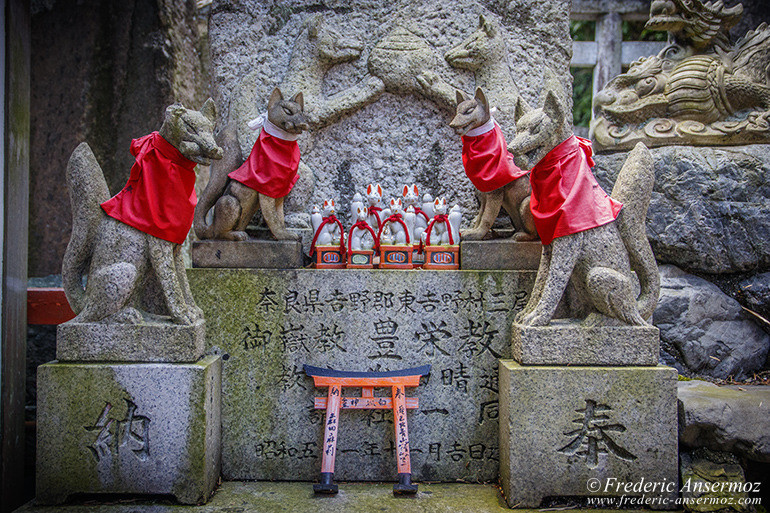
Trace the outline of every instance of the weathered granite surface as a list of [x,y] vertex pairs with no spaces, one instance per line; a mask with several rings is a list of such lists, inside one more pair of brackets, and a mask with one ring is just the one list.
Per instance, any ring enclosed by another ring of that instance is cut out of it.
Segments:
[[704,447],[716,451],[731,452],[755,461],[770,462],[770,386],[747,386],[738,388],[734,386],[719,386],[707,382],[694,380],[678,382],[679,438],[681,445],[693,448]]
[[730,453],[710,451],[704,447],[691,452],[682,452],[680,456],[681,489],[684,509],[688,511],[707,512],[735,512],[754,511],[753,507],[744,502],[749,496],[747,490],[753,488],[753,484],[747,483],[743,470],[737,457]]
[[[656,482],[677,482],[676,371],[667,367],[606,367],[522,366],[510,360],[501,360],[500,368],[500,481],[509,505],[524,508],[537,508],[546,496],[631,496],[635,494],[614,488],[608,478],[627,483],[642,480]],[[672,493],[646,493],[647,498],[675,499],[675,488]],[[674,509],[673,503],[667,506],[650,504],[654,509]]]
[[205,349],[205,321],[201,319],[188,326],[171,324],[167,322],[148,322],[137,324],[82,323],[70,321],[57,326],[56,343],[56,358],[61,361],[103,361],[176,363],[197,361],[203,356]]
[[[647,218],[647,232],[657,259],[662,263],[671,263],[687,269],[713,274],[766,271],[770,266],[770,144],[718,148],[700,148],[677,146],[651,149],[655,167],[655,186]],[[595,155],[596,166],[593,171],[602,186],[608,186],[613,183],[627,152]]]
[[221,360],[219,356],[209,356],[193,364],[51,363],[40,366],[38,372],[37,461],[37,502],[43,504],[61,504],[73,493],[164,494],[173,495],[180,503],[195,504],[206,501],[213,491],[219,478],[221,458],[220,401],[221,383]]
[[246,268],[279,269],[299,268],[303,266],[302,244],[298,241],[258,240],[239,241],[208,240],[192,242],[192,262],[194,267],[215,268]]
[[658,364],[659,350],[659,330],[653,326],[583,326],[578,322],[561,319],[552,321],[549,326],[525,326],[514,322],[512,329],[512,358],[522,365],[619,365],[654,366]]
[[724,294],[714,285],[701,278],[688,274],[673,266],[660,266],[661,278],[661,296],[653,318],[654,324],[660,329],[662,356],[665,362],[676,367],[685,375],[699,375],[725,379],[731,376],[736,379],[745,379],[764,366],[770,349],[770,335],[764,331],[743,311],[737,301]]
[[538,270],[543,245],[538,241],[534,242],[516,242],[511,239],[494,239],[479,241],[461,241],[460,246],[460,258],[462,270],[471,270],[495,269],[502,270]]
[[[194,269],[188,272],[194,295],[207,316],[207,348],[223,357],[223,479],[316,480],[320,471],[323,411],[313,409],[313,397],[326,397],[326,388],[314,389],[313,381],[302,372],[302,364],[356,371],[402,369],[431,363],[432,373],[416,388],[407,390],[408,396],[419,398],[420,408],[408,412],[412,470],[414,481],[492,481],[498,476],[498,358],[510,358],[510,328],[514,314],[524,306],[535,272],[476,271],[318,270],[271,271]],[[341,418],[335,472],[335,480],[392,480],[395,476],[392,412],[381,410],[345,411]],[[347,395],[360,394],[358,389],[345,390]]]
[[[301,0],[281,8],[258,0],[241,1],[223,0],[213,3],[210,24],[211,57],[214,94],[222,116],[238,115],[239,140],[245,156],[249,151],[257,135],[246,127],[246,122],[264,109],[266,97],[277,84],[291,96],[296,88],[304,90],[306,110],[316,126],[298,140],[304,160],[315,178],[314,188],[307,195],[287,197],[287,223],[295,227],[307,223],[310,206],[329,198],[337,199],[340,212],[347,212],[351,196],[371,182],[381,182],[387,197],[399,194],[404,184],[417,183],[421,190],[460,204],[469,221],[476,211],[475,190],[462,169],[461,142],[448,126],[452,111],[425,96],[417,80],[404,72],[427,68],[448,85],[470,91],[482,83],[509,84],[512,80],[528,101],[533,102],[541,88],[544,65],[550,66],[568,86],[571,43],[569,36],[569,1],[480,2],[469,0],[446,2],[438,0],[381,2],[336,0],[322,4],[309,0]],[[478,30],[480,13],[499,25],[508,58],[485,64],[483,51],[474,53],[479,70],[451,67],[443,56]],[[339,34],[337,49],[347,47],[359,55],[338,64],[318,58],[303,45],[305,24],[317,14],[324,18],[323,30]],[[514,134],[513,122],[500,121],[508,138]]]

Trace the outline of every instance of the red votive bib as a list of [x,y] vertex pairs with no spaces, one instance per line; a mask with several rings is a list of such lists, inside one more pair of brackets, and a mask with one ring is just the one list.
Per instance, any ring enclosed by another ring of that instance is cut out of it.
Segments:
[[291,190],[299,177],[297,173],[300,157],[300,152],[298,144],[295,140],[285,140],[271,135],[263,128],[246,162],[228,175],[231,179],[235,180],[252,189],[273,198],[285,197]]
[[504,186],[527,173],[516,166],[510,153],[507,149],[507,144],[499,126],[491,119],[491,129],[477,135],[470,135],[483,127],[472,130],[462,138],[463,145],[462,154],[462,160],[466,174],[477,189],[483,192],[489,192]]
[[583,231],[607,224],[616,218],[623,205],[610,197],[599,185],[590,168],[594,165],[590,141],[573,135],[550,151],[531,171],[530,177],[532,192],[530,205],[538,235],[544,245],[550,244],[555,238]]
[[101,204],[106,214],[141,231],[167,241],[179,244],[183,243],[191,227],[197,200],[194,186],[196,177],[194,169],[196,164],[184,156],[156,131],[148,135],[132,141],[129,152],[137,158],[131,169],[129,180],[123,189],[111,199]]

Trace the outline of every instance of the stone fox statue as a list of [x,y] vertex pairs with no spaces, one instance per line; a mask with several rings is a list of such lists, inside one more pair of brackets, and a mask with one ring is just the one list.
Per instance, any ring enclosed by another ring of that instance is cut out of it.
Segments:
[[474,99],[460,91],[456,92],[457,107],[455,116],[449,124],[462,139],[463,145],[463,164],[467,175],[478,191],[481,207],[471,229],[462,231],[463,240],[477,240],[482,238],[489,232],[502,207],[508,213],[515,229],[514,241],[526,241],[536,239],[537,235],[529,206],[531,189],[525,172],[515,166],[500,127],[491,115],[489,103],[481,88],[477,88]]
[[[240,160],[238,151],[227,152],[232,156],[220,165],[212,167],[210,180],[195,211],[195,233],[201,239],[247,240],[246,227],[259,207],[272,235],[279,240],[298,240],[299,236],[287,230],[285,226],[283,207],[285,198],[297,180],[300,152],[296,141],[300,134],[309,128],[305,114],[302,92],[285,101],[280,90],[275,87],[268,101],[267,119],[252,122],[255,128],[261,127],[261,132],[248,159],[238,167]],[[212,224],[207,224],[206,217],[213,206]]]
[[[200,111],[189,110],[178,104],[168,107],[160,131],[132,141],[131,152],[136,158],[126,187],[111,199],[102,171],[87,143],[80,143],[69,160],[66,174],[73,214],[72,234],[64,258],[62,271],[65,294],[76,315],[74,322],[110,322],[139,323],[146,319],[144,313],[170,316],[175,323],[190,324],[202,318],[202,311],[195,305],[186,276],[180,245],[185,239],[192,224],[196,196],[194,188],[196,163],[207,165],[214,159],[222,158],[222,150],[215,142],[213,132],[216,115],[214,103],[209,98]],[[88,276],[85,289],[82,284],[84,275]]]
[[[531,207],[537,229],[543,243],[543,251],[534,289],[526,307],[516,318],[523,325],[540,326],[549,324],[566,289],[570,287],[572,317],[582,318],[585,325],[645,325],[655,309],[660,286],[658,270],[645,230],[645,220],[654,182],[653,162],[648,150],[641,142],[630,153],[619,175],[610,198],[599,186],[590,170],[592,165],[590,141],[574,137],[565,119],[564,92],[556,77],[549,77],[542,107],[526,112],[522,99],[517,109],[517,135],[510,145],[518,166],[530,170],[532,189]],[[637,273],[642,292],[636,297],[632,269]]]

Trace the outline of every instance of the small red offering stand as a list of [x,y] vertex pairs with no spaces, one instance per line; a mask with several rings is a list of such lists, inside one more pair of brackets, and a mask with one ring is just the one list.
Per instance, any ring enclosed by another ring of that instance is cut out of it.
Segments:
[[[304,364],[304,371],[309,376],[313,376],[315,387],[328,387],[328,397],[315,397],[315,408],[326,410],[321,472],[321,483],[312,485],[315,493],[334,494],[338,493],[338,486],[333,483],[333,479],[340,409],[392,409],[394,414],[397,465],[399,482],[394,485],[394,494],[415,494],[419,486],[411,483],[411,469],[406,410],[418,408],[418,398],[406,398],[405,387],[418,387],[420,378],[430,372],[430,365],[396,371],[376,372],[355,372],[321,368]],[[360,387],[363,394],[359,397],[342,397],[343,387]],[[392,397],[374,397],[374,387],[391,387]]]

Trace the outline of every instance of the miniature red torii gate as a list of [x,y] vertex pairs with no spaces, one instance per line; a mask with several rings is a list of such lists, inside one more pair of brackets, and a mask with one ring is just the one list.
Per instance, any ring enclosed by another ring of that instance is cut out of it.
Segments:
[[[411,469],[406,410],[419,408],[418,399],[406,397],[405,388],[418,386],[420,378],[430,372],[430,365],[396,371],[374,372],[355,372],[321,368],[308,365],[303,365],[304,371],[309,376],[313,376],[315,387],[328,387],[328,397],[315,397],[315,408],[326,410],[321,472],[321,483],[312,485],[315,493],[336,494],[339,487],[333,483],[333,478],[339,422],[339,413],[341,409],[393,409],[394,415],[397,466],[399,482],[395,484],[393,489],[395,494],[413,494],[417,492],[418,485],[411,483]],[[343,387],[360,387],[362,391],[361,397],[342,397]],[[391,387],[392,397],[374,397],[374,387]]]

